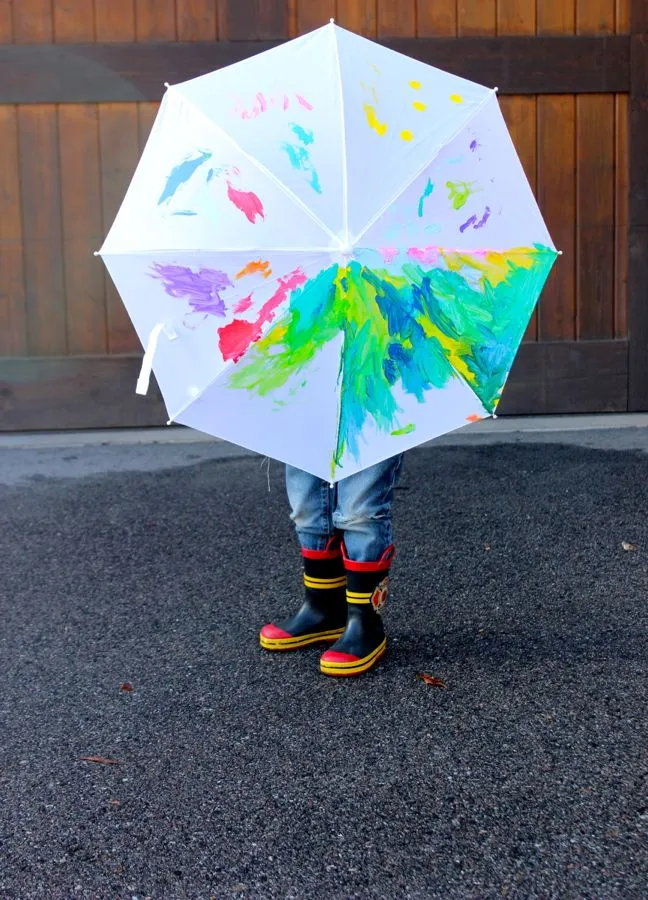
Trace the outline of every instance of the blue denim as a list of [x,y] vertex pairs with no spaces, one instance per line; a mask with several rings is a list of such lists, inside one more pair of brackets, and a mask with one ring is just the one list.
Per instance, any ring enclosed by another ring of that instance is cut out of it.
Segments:
[[333,486],[317,477],[290,466],[286,466],[286,482],[291,514],[301,546],[310,550],[324,550],[332,535],[342,534],[349,559],[359,562],[371,562],[379,560],[385,550],[393,543],[392,524],[392,505],[395,487],[402,469],[403,458],[401,454],[348,477]]

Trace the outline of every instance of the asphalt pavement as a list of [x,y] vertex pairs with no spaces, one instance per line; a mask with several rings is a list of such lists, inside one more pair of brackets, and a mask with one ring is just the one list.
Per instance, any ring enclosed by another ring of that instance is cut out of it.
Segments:
[[[280,466],[210,444],[162,443],[0,448],[0,898],[109,900],[244,898],[638,898],[648,897],[648,442],[645,432],[608,429],[605,435],[501,437],[436,444],[410,453],[395,507],[398,552],[386,622],[391,647],[385,660],[363,678],[337,682],[318,674],[318,649],[283,655],[266,654],[256,645],[259,625],[292,607],[300,595],[299,558],[289,522]],[[416,673],[433,675],[448,687],[426,685]]]

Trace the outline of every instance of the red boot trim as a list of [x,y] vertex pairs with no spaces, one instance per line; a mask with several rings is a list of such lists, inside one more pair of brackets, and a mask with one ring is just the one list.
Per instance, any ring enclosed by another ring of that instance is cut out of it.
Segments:
[[333,663],[354,663],[359,661],[360,657],[350,654],[331,650],[327,650],[321,657],[322,661]]
[[344,543],[342,543],[342,552],[344,560],[344,566],[348,571],[363,572],[380,572],[389,570],[395,554],[395,545],[390,545],[384,552],[378,561],[370,562],[358,562],[349,559]]
[[334,535],[328,541],[324,550],[313,550],[302,548],[301,553],[303,558],[318,560],[336,559],[340,557],[342,553],[340,539],[338,535]]
[[294,636],[272,624],[267,624],[262,627],[260,634],[265,638],[271,640],[276,640],[292,638]]

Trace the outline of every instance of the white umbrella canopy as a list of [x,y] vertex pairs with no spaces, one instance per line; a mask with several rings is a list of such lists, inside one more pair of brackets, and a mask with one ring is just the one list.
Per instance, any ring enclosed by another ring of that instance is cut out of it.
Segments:
[[556,254],[501,115],[495,91],[425,65],[331,24],[241,63],[169,88],[119,213],[100,252],[147,351],[139,390],[144,392],[151,364],[171,419],[286,462],[333,482],[425,441],[491,414],[495,410],[516,352]]

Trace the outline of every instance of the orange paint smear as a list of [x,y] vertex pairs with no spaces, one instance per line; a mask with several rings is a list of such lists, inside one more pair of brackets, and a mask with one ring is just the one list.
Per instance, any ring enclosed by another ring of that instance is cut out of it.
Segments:
[[234,276],[236,280],[238,280],[246,276],[259,273],[265,278],[267,278],[272,274],[272,270],[268,261],[263,261],[259,259],[250,262]]

